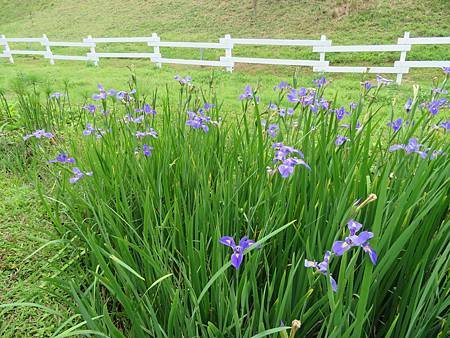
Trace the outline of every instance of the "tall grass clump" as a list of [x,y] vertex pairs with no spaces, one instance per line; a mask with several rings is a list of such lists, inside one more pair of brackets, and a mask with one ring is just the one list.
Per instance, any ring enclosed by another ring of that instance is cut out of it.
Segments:
[[[180,90],[140,88],[134,75],[125,92],[100,87],[80,112],[77,123],[72,123],[74,110],[61,102],[69,94],[48,96],[47,105],[35,104],[38,94],[19,95],[19,112],[28,125],[26,144],[41,153],[57,186],[50,195],[46,186],[40,185],[41,194],[56,228],[80,255],[80,281],[54,280],[53,284],[66,290],[80,319],[80,325],[59,328],[57,333],[65,336],[81,334],[114,337],[262,337],[266,336],[387,337],[418,337],[445,336],[449,303],[449,159],[448,108],[446,81],[428,93],[416,88],[404,107],[378,101],[377,96],[390,82],[378,76],[376,83],[362,82],[359,101],[342,106],[326,95],[328,83],[324,78],[316,80],[312,89],[282,82],[275,88],[272,99],[259,97],[257,88],[246,86],[241,96],[242,112],[227,112],[227,102],[221,101],[213,80],[206,89],[196,86],[190,77],[176,77]],[[42,118],[33,107],[39,107],[46,117]]]

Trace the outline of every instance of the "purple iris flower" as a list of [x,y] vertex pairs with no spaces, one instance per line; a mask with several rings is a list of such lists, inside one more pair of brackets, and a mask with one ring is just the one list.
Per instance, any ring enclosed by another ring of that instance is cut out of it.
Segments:
[[349,138],[341,135],[338,135],[335,141],[336,146],[339,146],[343,144],[347,141],[349,140]]
[[156,115],[157,112],[148,104],[147,103],[145,104],[144,105],[142,110],[145,114],[150,115]]
[[[239,100],[248,100],[253,99],[254,93],[252,88],[250,85],[246,85],[244,89],[244,92],[239,96]],[[255,97],[255,98],[258,103],[260,100],[258,96]]]
[[351,110],[355,110],[356,109],[358,104],[354,102],[350,102],[350,104],[349,105]]
[[96,130],[89,122],[86,126],[86,128],[83,132],[84,137],[85,136],[88,136],[92,134]]
[[411,97],[409,98],[408,98],[407,102],[406,102],[404,107],[407,113],[409,113],[411,109],[413,101]]
[[399,150],[404,150],[406,154],[416,153],[419,154],[424,160],[427,156],[427,152],[419,150],[422,146],[422,144],[419,144],[416,138],[410,138],[407,144],[396,144],[392,145],[389,149],[390,153]]
[[365,81],[361,84],[363,85],[365,90],[368,91],[373,87],[372,83],[369,82],[369,81]]
[[224,236],[219,239],[219,243],[230,247],[233,249],[233,253],[231,256],[231,263],[235,269],[238,269],[242,263],[245,250],[255,243],[255,241],[251,240],[246,236],[242,237],[240,240],[239,245],[236,245],[234,240],[232,237],[228,236]]
[[49,160],[48,163],[63,163],[61,164],[67,163],[71,163],[71,164],[76,162],[74,158],[67,156],[69,155],[65,153],[61,153],[57,155],[55,159]]
[[142,138],[148,136],[150,136],[154,138],[157,138],[158,136],[157,132],[152,128],[149,128],[149,130],[144,132],[138,131],[135,134],[135,136],[138,138]]
[[205,115],[203,109],[199,109],[198,112],[194,112],[190,111],[186,114],[188,114],[188,120],[186,121],[186,125],[189,126],[194,129],[202,129],[206,134],[209,130],[209,125],[214,125],[216,126],[220,123],[212,120],[210,116]]
[[314,91],[310,91],[307,95],[302,98],[302,104],[304,107],[313,105],[315,102],[315,93]]
[[55,92],[55,93],[50,94],[49,98],[52,99],[59,99],[64,96],[64,94],[59,92]]
[[445,74],[450,74],[450,67],[444,67],[442,68]]
[[377,75],[376,76],[376,80],[378,84],[379,85],[383,84],[388,85],[392,83],[393,81],[394,80],[390,80],[382,77],[383,76]]
[[[294,166],[301,165],[303,166],[309,170],[311,170],[311,167],[302,159],[300,159],[296,157],[293,157],[285,159],[279,167],[279,171],[283,178],[286,178],[293,173]],[[289,169],[285,167],[289,167],[292,168],[292,171]],[[287,176],[284,174],[289,173]]]
[[314,84],[319,88],[320,88],[326,85],[327,83],[328,85],[328,82],[325,77],[321,77],[321,78],[314,80],[313,81]]
[[143,144],[142,151],[143,149],[143,154],[148,157],[149,156],[151,156],[153,148],[153,147],[150,146],[146,144]]
[[443,106],[448,102],[448,100],[444,98],[440,98],[442,99],[435,100],[429,103],[427,107],[428,111],[433,115],[436,115],[442,107]]
[[98,84],[97,87],[99,91],[99,93],[97,94],[93,94],[92,99],[96,101],[101,100],[105,100],[107,96],[107,94],[104,88],[101,84]]
[[301,151],[294,148],[293,147],[284,145],[282,142],[280,142],[272,144],[272,148],[276,149],[274,161],[284,161],[290,153],[291,154],[297,154],[302,158],[304,158],[304,154]]
[[373,237],[373,233],[368,231],[362,231],[361,233],[357,234],[362,227],[362,225],[351,218],[347,224],[350,234],[344,241],[337,241],[333,243],[332,250],[337,256],[341,256],[347,251],[351,248],[357,246],[362,247],[365,252],[368,253],[372,263],[375,265],[377,261],[377,255],[375,251],[371,248],[369,244],[369,240]]
[[75,184],[78,181],[85,176],[91,176],[94,174],[91,172],[82,172],[78,167],[74,167],[72,170],[75,176],[69,179],[69,181],[71,184]]
[[450,130],[450,121],[444,121],[446,122],[441,122],[439,126],[440,127],[444,128],[447,132],[448,131]]
[[95,105],[91,104],[84,106],[81,108],[87,111],[92,114],[94,114],[97,108]]
[[37,130],[30,134],[24,136],[23,139],[25,141],[32,137],[39,138],[46,138],[51,139],[55,136],[51,133],[49,132],[47,132],[43,129],[39,129],[41,130]]
[[87,129],[83,130],[83,135],[86,136],[95,135],[97,139],[103,137],[103,136],[107,132],[99,128],[94,128],[91,123],[87,123],[86,128]]
[[275,138],[277,135],[278,129],[279,131],[279,126],[276,124],[270,124],[267,129],[267,133],[270,137]]
[[[323,274],[323,275],[327,275],[328,271],[330,256],[331,258],[331,253],[330,251],[326,251],[322,262],[318,263],[316,261],[312,261],[305,259],[304,264],[305,268],[315,268],[317,272],[319,272]],[[329,276],[332,289],[335,293],[337,290],[337,284],[333,277],[332,278],[331,273]]]
[[444,95],[448,94],[448,91],[444,89],[440,88],[434,88],[433,87],[432,92],[436,94],[440,94]]
[[272,103],[270,103],[268,107],[268,109],[273,110],[271,111],[275,111],[279,109],[278,108],[276,104]]
[[319,105],[324,109],[326,110],[329,109],[330,105],[329,101],[328,101],[322,97],[321,97],[319,101]]
[[[282,142],[272,144],[272,148],[276,149],[274,158],[273,162],[282,162],[278,167],[278,171],[283,178],[286,178],[293,174],[295,166],[299,165],[303,166],[309,170],[311,170],[310,166],[303,160],[304,156],[302,152],[290,146],[285,146]],[[302,158],[294,157],[289,156],[295,154],[299,155]]]
[[347,112],[344,107],[342,107],[340,108],[335,110],[336,117],[338,121],[342,120],[345,116],[345,115],[349,115],[351,114]]
[[186,76],[185,78],[180,77],[177,73],[177,75],[175,75],[174,79],[179,82],[182,86],[191,84],[192,78],[190,76]]
[[291,116],[292,115],[294,114],[294,110],[293,108],[289,108],[285,109],[286,108],[280,108],[279,111],[279,116],[284,117],[287,115]]
[[403,122],[403,120],[402,118],[398,118],[397,120],[390,122],[389,121],[387,125],[392,127],[393,131],[396,132],[400,130],[402,126]]
[[137,124],[142,123],[144,120],[144,115],[139,116],[135,118],[130,115],[125,115],[124,119],[126,123],[129,122]]
[[281,91],[285,89],[289,89],[290,87],[290,86],[287,82],[283,81],[281,81],[277,86],[273,87],[273,90],[277,90],[277,89]]
[[135,148],[135,155],[138,155],[141,151],[142,150],[143,155],[147,157],[151,156],[152,155],[153,147],[150,146],[146,144],[143,144],[142,149],[141,149],[138,147]]
[[208,111],[215,107],[215,105],[210,103],[205,103],[203,107],[204,110],[207,111]]
[[106,93],[104,92],[99,94],[94,94],[92,97],[92,99],[96,101],[101,100],[107,99],[106,98]]
[[278,168],[278,170],[283,178],[286,178],[293,174],[294,170],[294,167],[292,166],[281,164]]
[[307,93],[307,92],[306,88],[302,88],[304,87],[301,88],[297,90],[295,89],[291,89],[291,90],[287,95],[287,100],[292,103],[296,103],[303,102],[304,98],[304,97]]
[[106,92],[107,96],[110,96],[115,97],[117,93],[117,91],[115,89],[110,89]]

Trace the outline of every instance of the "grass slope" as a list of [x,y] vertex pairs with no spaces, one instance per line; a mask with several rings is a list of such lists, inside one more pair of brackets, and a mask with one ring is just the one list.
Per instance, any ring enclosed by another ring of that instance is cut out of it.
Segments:
[[281,37],[286,38],[317,37],[322,33],[339,42],[383,42],[397,39],[405,30],[409,30],[415,35],[444,35],[449,33],[450,26],[448,0],[403,1],[329,1],[305,1],[289,0],[267,1],[241,1],[237,0],[219,1],[129,0],[125,2],[118,0],[82,0],[75,2],[68,0],[54,1],[44,0],[29,2],[15,2],[1,0],[2,18],[0,25],[0,32],[8,35],[21,36],[46,34],[56,38],[77,38],[88,35],[142,35],[156,31],[165,39],[216,39],[227,33],[242,37]]

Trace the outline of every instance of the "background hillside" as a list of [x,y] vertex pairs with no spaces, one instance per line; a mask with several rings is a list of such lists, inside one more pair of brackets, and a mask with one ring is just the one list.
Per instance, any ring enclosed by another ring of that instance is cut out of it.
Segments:
[[0,0],[0,33],[12,36],[37,36],[44,33],[53,38],[69,38],[78,39],[89,34],[108,36],[144,35],[156,31],[165,39],[215,40],[227,33],[241,37],[263,37],[286,38],[317,37],[324,34],[336,41],[343,42],[371,43],[393,41],[408,29],[414,36],[427,35],[439,36],[448,35],[450,31],[450,5],[448,0],[428,0],[418,1],[408,0],[324,1],[274,0],[269,1],[255,0],[115,0],[52,0],[16,1]]

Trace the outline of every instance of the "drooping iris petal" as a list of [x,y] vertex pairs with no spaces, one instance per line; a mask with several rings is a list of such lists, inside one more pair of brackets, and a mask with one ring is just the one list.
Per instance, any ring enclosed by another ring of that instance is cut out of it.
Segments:
[[342,256],[345,252],[351,248],[351,245],[344,241],[337,241],[333,243],[332,250],[337,256]]
[[287,165],[286,165],[283,164],[278,167],[278,170],[283,178],[286,178],[293,174],[294,170],[294,167]]
[[223,244],[224,245],[228,246],[232,248],[234,248],[236,247],[234,239],[230,236],[224,236],[219,239],[219,243]]
[[329,260],[331,256],[331,251],[326,251],[324,255],[324,260],[323,258],[324,262],[326,262],[328,265],[329,261]]
[[244,253],[235,251],[231,256],[231,263],[235,269],[238,269],[240,266],[243,260],[243,254]]
[[337,284],[334,278],[331,275],[329,276],[332,289],[335,292],[337,292]]
[[335,145],[338,146],[339,146],[343,144],[347,141],[349,140],[349,138],[341,135],[338,135],[335,141]]
[[304,266],[308,268],[316,267],[318,266],[317,263],[318,262],[312,261],[305,259],[304,262]]
[[404,145],[400,144],[395,144],[397,145],[394,145],[389,148],[389,152],[398,151],[396,150],[404,149]]
[[329,265],[328,261],[325,261],[325,260],[321,262],[317,265],[317,268],[321,273],[326,274],[326,273],[328,270],[328,263]]
[[365,252],[368,253],[370,258],[373,265],[376,265],[377,261],[377,254],[374,249],[367,244],[369,243],[365,243],[362,247]]
[[142,150],[143,150],[143,154],[148,157],[149,156],[151,156],[153,148],[153,147],[150,146],[146,144],[144,144]]

